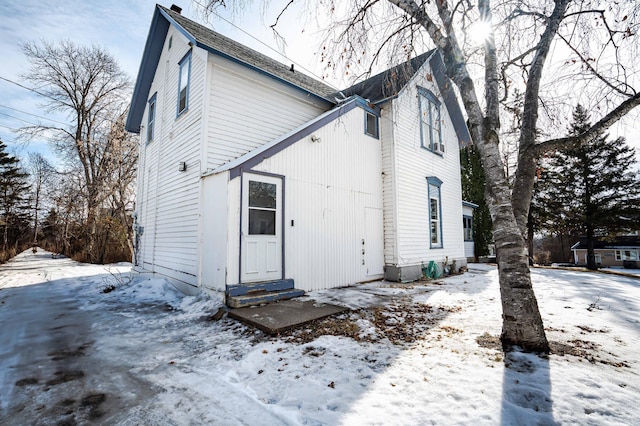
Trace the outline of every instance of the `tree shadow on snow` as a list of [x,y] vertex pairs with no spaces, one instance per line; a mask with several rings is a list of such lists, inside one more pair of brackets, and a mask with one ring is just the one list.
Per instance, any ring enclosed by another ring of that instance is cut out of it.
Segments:
[[553,402],[551,396],[552,385],[551,384],[549,358],[544,354],[525,353],[518,350],[505,351],[504,364],[503,385],[501,414],[501,425],[556,425],[553,415]]

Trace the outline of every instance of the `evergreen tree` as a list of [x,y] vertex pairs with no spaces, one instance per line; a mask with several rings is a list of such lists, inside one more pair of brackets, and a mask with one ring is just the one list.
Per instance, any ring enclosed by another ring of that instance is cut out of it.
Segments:
[[21,238],[25,236],[28,229],[28,192],[30,187],[27,181],[28,174],[24,173],[19,166],[19,161],[16,157],[9,155],[6,151],[6,145],[0,139],[0,212],[3,222],[2,249],[5,254],[12,244],[17,244]]
[[[597,237],[629,230],[630,224],[629,218],[637,216],[640,205],[640,181],[633,171],[634,161],[634,149],[625,144],[624,137],[610,141],[607,134],[600,136],[581,146],[570,147],[556,152],[548,158],[548,171],[545,175],[544,190],[541,191],[546,218],[546,227],[557,234],[575,234],[580,233],[586,235],[588,248],[587,265],[588,269],[597,269],[594,252],[594,243]],[[588,112],[579,104],[573,114],[573,121],[569,128],[569,136],[575,136],[581,134],[591,127]]]
[[474,249],[476,256],[485,256],[489,254],[489,249],[488,247],[492,240],[492,224],[489,210],[484,196],[485,182],[485,178],[479,154],[476,147],[472,145],[464,148],[460,150],[462,189],[462,195],[464,200],[478,205],[473,214],[473,227]]

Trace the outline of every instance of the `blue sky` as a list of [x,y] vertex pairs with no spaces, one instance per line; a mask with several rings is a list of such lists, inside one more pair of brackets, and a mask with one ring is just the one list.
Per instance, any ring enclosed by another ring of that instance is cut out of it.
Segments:
[[[18,2],[4,2],[0,3],[0,49],[3,64],[0,68],[0,76],[31,88],[29,82],[22,79],[21,74],[27,71],[29,65],[19,46],[20,42],[45,40],[50,41],[69,39],[79,44],[96,45],[104,47],[116,57],[123,68],[132,76],[136,74],[155,2],[151,1],[128,2],[120,0],[107,2],[87,2],[72,0],[55,1],[44,3],[40,1],[27,0]],[[0,137],[16,154],[23,156],[27,150],[48,153],[48,141],[34,140],[27,146],[16,146],[13,142],[16,136],[10,129],[46,121],[23,112],[67,122],[67,117],[58,114],[52,115],[42,108],[42,101],[37,94],[0,79],[0,127]]]

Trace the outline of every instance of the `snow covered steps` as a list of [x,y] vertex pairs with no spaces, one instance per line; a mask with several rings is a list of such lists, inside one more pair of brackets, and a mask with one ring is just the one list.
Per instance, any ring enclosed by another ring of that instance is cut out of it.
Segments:
[[226,295],[227,305],[232,308],[240,308],[244,307],[264,304],[297,297],[304,295],[304,290],[294,289],[294,281],[291,279],[280,280],[256,283],[227,286]]

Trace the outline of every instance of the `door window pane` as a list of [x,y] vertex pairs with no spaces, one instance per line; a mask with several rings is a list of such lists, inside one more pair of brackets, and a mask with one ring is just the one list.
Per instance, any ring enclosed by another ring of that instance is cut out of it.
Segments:
[[276,209],[276,184],[267,183],[263,182],[249,181],[249,207],[269,208]]
[[249,235],[275,235],[276,222],[275,224],[276,212],[273,210],[269,210],[249,209]]

